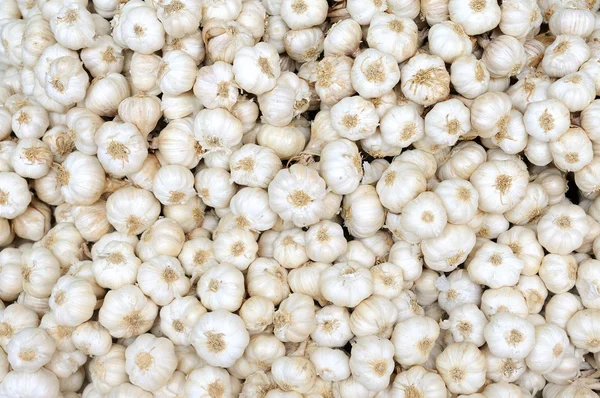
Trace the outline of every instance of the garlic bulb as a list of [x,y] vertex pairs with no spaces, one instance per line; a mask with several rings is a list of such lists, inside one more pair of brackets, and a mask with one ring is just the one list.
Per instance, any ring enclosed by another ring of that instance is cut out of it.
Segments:
[[599,315],[598,310],[592,309],[585,309],[577,312],[568,321],[566,329],[572,343],[577,347],[593,353],[600,351],[600,348],[597,343],[598,339],[597,324],[599,320]]
[[105,76],[96,78],[90,85],[85,98],[83,104],[87,109],[100,116],[116,116],[118,108],[121,101],[130,96],[130,88],[124,76],[116,73],[110,73]]
[[375,336],[367,336],[358,338],[352,348],[349,365],[353,375],[364,386],[371,391],[380,391],[385,389],[389,383],[389,378],[393,370],[393,365],[394,345],[388,340],[379,338]]
[[445,68],[444,61],[436,55],[417,54],[408,61],[401,70],[401,84],[402,92],[406,98],[420,105],[427,106],[431,105],[445,98],[449,95],[449,91],[450,77]]
[[54,316],[58,324],[70,326],[77,326],[91,318],[96,304],[96,297],[91,285],[88,281],[66,275],[58,280],[52,291],[50,298],[49,304],[54,313]]
[[580,246],[583,242],[583,238],[587,233],[590,228],[585,217],[585,212],[580,208],[573,205],[565,204],[563,205],[555,205],[549,208],[545,215],[538,221],[538,238],[542,246],[552,253],[561,254],[566,255]]
[[87,355],[101,356],[106,354],[110,351],[112,344],[112,338],[107,330],[96,321],[89,321],[83,323],[74,329],[72,333],[72,340],[75,347]]
[[98,319],[101,325],[105,327],[113,337],[121,338],[119,337],[127,338],[137,336],[149,330],[156,317],[158,311],[158,307],[153,301],[148,299],[139,288],[133,285],[126,285],[118,289],[109,291],[104,298],[104,303],[100,310]]
[[395,348],[394,359],[403,366],[419,365],[425,362],[439,334],[440,330],[436,322],[430,318],[423,316],[415,316],[397,323],[394,329],[391,340]]
[[226,367],[230,366],[243,355],[244,350],[249,342],[249,336],[244,326],[243,320],[238,316],[223,310],[216,310],[200,316],[191,333],[190,339],[199,356],[212,366],[219,366]]
[[507,35],[503,35],[497,37],[491,41],[485,49],[482,58],[492,78],[497,78],[509,76],[513,76],[520,72],[525,62],[525,51],[522,44],[515,37]]
[[[369,26],[367,37],[367,41],[369,46],[385,53],[392,55],[398,63],[403,62],[414,55],[417,49],[417,40],[418,32],[416,24],[410,19],[401,17],[393,14],[381,13],[377,13],[373,17]],[[329,33],[328,39],[332,35],[333,31]]]
[[161,308],[160,313],[160,330],[175,344],[188,345],[192,343],[189,339],[189,335],[198,318],[203,314],[207,312],[206,310],[195,297],[189,296],[181,298],[176,298],[169,304]]
[[163,337],[157,338],[149,334],[144,334],[137,337],[132,345],[128,346],[125,352],[126,358],[125,368],[131,382],[140,387],[150,390],[155,390],[166,384],[172,376],[177,366],[177,360],[175,355],[173,343],[169,340]]
[[179,262],[176,258],[165,255],[159,255],[141,264],[138,270],[137,279],[138,285],[141,290],[157,304],[163,306],[169,304],[174,298],[183,296],[190,290],[190,283],[184,273],[184,271]]
[[244,279],[242,273],[232,265],[223,263],[218,267],[210,267],[200,278],[197,289],[197,293],[205,307],[210,310],[223,309],[233,312],[237,311],[241,306],[245,289],[243,283]]
[[436,359],[436,366],[442,378],[450,391],[456,394],[469,394],[474,393],[482,387],[485,381],[486,371],[486,362],[485,357],[473,343],[456,343],[448,346]]
[[490,350],[493,354],[499,357],[506,357],[518,359],[524,359],[532,350],[535,344],[535,329],[531,323],[515,315],[502,312],[490,317],[490,321],[483,331]]
[[548,96],[551,98],[555,98],[561,100],[571,112],[576,112],[584,109],[595,99],[595,86],[593,80],[587,73],[579,72],[568,74],[551,84],[548,90]]
[[107,217],[110,223],[114,226],[117,231],[132,235],[138,235],[148,228],[157,220],[160,212],[160,202],[148,191],[132,187],[123,187],[116,191],[106,201]]
[[94,24],[91,13],[83,6],[79,4],[74,3],[66,5],[56,12],[50,19],[50,27],[55,37],[56,41],[65,47],[72,50],[77,50],[89,46],[93,40],[95,33]]
[[0,387],[0,393],[9,396],[29,396],[37,398],[48,396],[58,396],[60,395],[58,378],[50,371],[45,369],[40,369],[33,372],[11,371],[4,377],[2,385]]
[[142,135],[136,127],[131,123],[124,123],[120,124],[113,122],[106,122],[98,130],[96,134],[96,144],[98,147],[98,158],[103,167],[110,173],[117,177],[136,172],[140,170],[144,161],[148,154],[147,149],[147,145]]
[[315,311],[313,301],[309,296],[301,293],[292,293],[280,304],[279,308],[274,314],[273,318],[274,334],[281,340],[287,342],[300,342],[304,340],[314,331],[316,326],[315,315]]

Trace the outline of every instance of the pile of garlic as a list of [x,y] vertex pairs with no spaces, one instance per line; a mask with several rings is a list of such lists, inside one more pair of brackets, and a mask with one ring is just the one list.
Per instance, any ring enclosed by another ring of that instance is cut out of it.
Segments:
[[597,397],[600,389],[600,254],[600,100],[600,0],[438,0],[0,0],[0,398],[462,398]]

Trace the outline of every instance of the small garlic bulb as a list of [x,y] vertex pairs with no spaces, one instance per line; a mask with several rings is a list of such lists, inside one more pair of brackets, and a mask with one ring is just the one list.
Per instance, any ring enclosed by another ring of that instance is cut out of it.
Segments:
[[246,300],[240,309],[239,314],[245,324],[247,329],[251,335],[264,331],[273,321],[274,311],[274,305],[272,301],[261,296],[252,296]]
[[238,316],[225,310],[217,310],[201,315],[191,333],[191,341],[199,356],[212,366],[230,367],[238,359],[243,355],[245,349],[249,343],[249,334],[245,328],[243,320]]
[[46,93],[50,98],[59,103],[66,106],[71,106],[81,101],[85,98],[89,83],[89,79],[79,60],[69,56],[56,58],[52,63],[46,77],[45,87]]
[[38,398],[56,396],[61,396],[58,378],[51,371],[41,368],[39,370],[32,372],[12,371],[7,373],[0,388],[0,393],[7,396],[28,396]]
[[240,143],[243,133],[242,124],[238,119],[225,109],[218,108],[216,109],[206,109],[199,111],[194,120],[194,135],[204,149],[210,152],[215,151],[230,153],[232,147]]
[[544,142],[552,142],[558,140],[562,135],[568,131],[570,124],[570,113],[568,108],[560,101],[556,99],[546,99],[548,100],[534,102],[528,105],[523,117],[526,129],[528,134],[537,139]]
[[534,31],[539,28],[542,22],[542,14],[536,2],[531,0],[521,1],[510,0],[502,3],[501,7],[502,13],[499,27],[504,34],[519,38],[525,38],[529,33]]
[[398,394],[399,397],[409,398],[411,394],[423,394],[423,396],[434,398],[444,398],[447,393],[445,384],[441,377],[436,373],[431,372],[420,366],[414,366],[409,369],[398,373],[394,379],[391,392],[393,394]]
[[525,197],[528,180],[528,175],[527,171],[522,169],[516,161],[506,160],[494,160],[481,164],[471,176],[470,181],[477,190],[479,194],[479,208],[483,211],[494,213],[505,212],[511,209],[521,200]]
[[449,330],[452,334],[454,341],[458,343],[466,342],[475,344],[478,348],[485,344],[484,329],[488,322],[483,312],[474,304],[464,304],[451,310],[449,319],[441,322],[440,328]]
[[133,285],[126,285],[118,289],[109,291],[104,298],[104,302],[99,312],[99,323],[106,328],[113,337],[124,338],[135,337],[147,331],[151,328],[158,311],[157,305],[151,300],[147,298],[139,288]]
[[268,190],[270,207],[285,221],[292,221],[296,226],[301,227],[308,226],[316,223],[325,216],[326,209],[323,201],[326,194],[325,190],[326,186],[325,181],[320,177],[316,171],[299,164],[294,164],[290,168],[279,171],[269,186]]
[[258,103],[263,113],[263,120],[267,123],[276,126],[282,127],[292,122],[293,118],[301,114],[308,109],[310,93],[309,87],[307,82],[291,72],[283,72],[277,80],[275,87],[271,90],[258,96]]
[[35,105],[24,106],[12,115],[12,119],[10,125],[12,126],[12,130],[18,138],[22,139],[27,138],[41,138],[46,131],[49,125],[49,119],[47,111],[43,107]]
[[435,25],[431,28],[428,35],[429,41],[429,48],[432,54],[441,57],[446,63],[452,63],[462,55],[471,54],[473,45],[470,38],[459,24],[450,21],[446,21]]
[[315,91],[323,103],[330,106],[334,106],[338,102],[355,93],[355,89],[351,83],[351,71],[354,62],[351,57],[340,55],[331,55],[323,58],[317,65],[317,79],[315,83]]
[[360,96],[353,96],[344,98],[332,107],[330,112],[331,122],[331,126],[340,136],[354,141],[366,138],[372,135],[375,131],[379,122],[379,118],[372,102],[366,100]]
[[134,124],[142,134],[146,138],[155,128],[162,115],[160,99],[154,96],[149,96],[142,92],[138,92],[135,96],[124,99],[119,105],[118,110],[119,117],[125,122]]
[[515,37],[507,35],[502,35],[492,40],[485,49],[482,58],[492,78],[508,77],[513,76],[520,72],[525,63],[525,51],[523,45]]
[[498,288],[506,286],[514,286],[519,280],[519,276],[524,266],[524,262],[514,255],[512,251],[508,246],[492,242],[486,242],[479,248],[470,262],[468,268],[469,275],[475,283],[482,284],[494,288]]
[[565,7],[557,10],[549,19],[549,27],[550,31],[554,36],[567,35],[579,36],[583,38],[590,36],[595,29],[595,17],[594,12],[585,8],[581,9],[573,7]]
[[47,143],[35,138],[24,138],[19,140],[17,145],[10,157],[10,164],[14,171],[20,176],[26,178],[38,179],[48,174],[53,160],[52,152]]
[[177,366],[177,359],[175,355],[174,346],[172,342],[168,339],[163,337],[158,338],[150,334],[142,334],[136,338],[134,342],[125,351],[126,359],[125,368],[132,383],[147,390],[156,390],[168,383],[174,372]]
[[256,258],[256,254],[258,250],[258,245],[255,240],[252,232],[238,228],[234,228],[228,231],[219,233],[214,241],[214,251],[216,260],[220,262],[226,262],[232,264],[241,270],[245,270]]

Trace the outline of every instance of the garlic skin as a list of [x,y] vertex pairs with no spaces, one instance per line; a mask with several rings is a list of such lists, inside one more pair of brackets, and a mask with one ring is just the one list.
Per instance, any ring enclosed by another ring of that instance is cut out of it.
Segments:
[[211,109],[222,107],[230,110],[236,102],[238,98],[238,90],[233,84],[233,73],[231,65],[219,61],[212,65],[204,67],[199,70],[194,85],[194,93],[204,107]]
[[26,178],[31,178],[35,179],[43,177],[49,172],[52,160],[52,152],[49,146],[44,142],[38,139],[32,138],[20,139],[10,158],[10,164],[13,170],[20,176]]
[[157,97],[147,95],[142,92],[138,92],[135,96],[124,99],[119,105],[118,110],[119,117],[125,122],[134,124],[142,134],[146,137],[153,131],[162,115],[160,101]]
[[551,45],[546,48],[542,62],[542,66],[544,71],[548,76],[560,78],[577,71],[582,64],[590,58],[590,49],[583,39],[579,37],[566,35],[559,35]]
[[157,78],[157,82],[161,91],[167,95],[175,96],[180,95],[192,89],[195,80],[194,73],[196,70],[196,64],[192,57],[180,50],[170,51],[163,55],[159,68],[159,72]]
[[565,34],[566,35],[580,36],[580,37],[585,38],[591,35],[594,30],[595,24],[594,14],[591,10],[574,8],[570,7],[566,7],[558,10],[549,18],[549,27],[552,34],[556,36]]
[[243,320],[238,316],[223,310],[217,310],[201,315],[193,329],[190,337],[192,344],[200,357],[212,366],[230,367],[238,359],[243,355],[244,349],[249,345],[249,336],[244,326]]
[[11,123],[8,125],[12,126],[12,130],[18,138],[22,139],[25,138],[41,138],[44,134],[49,125],[49,119],[47,111],[43,107],[35,105],[24,106],[12,115]]

